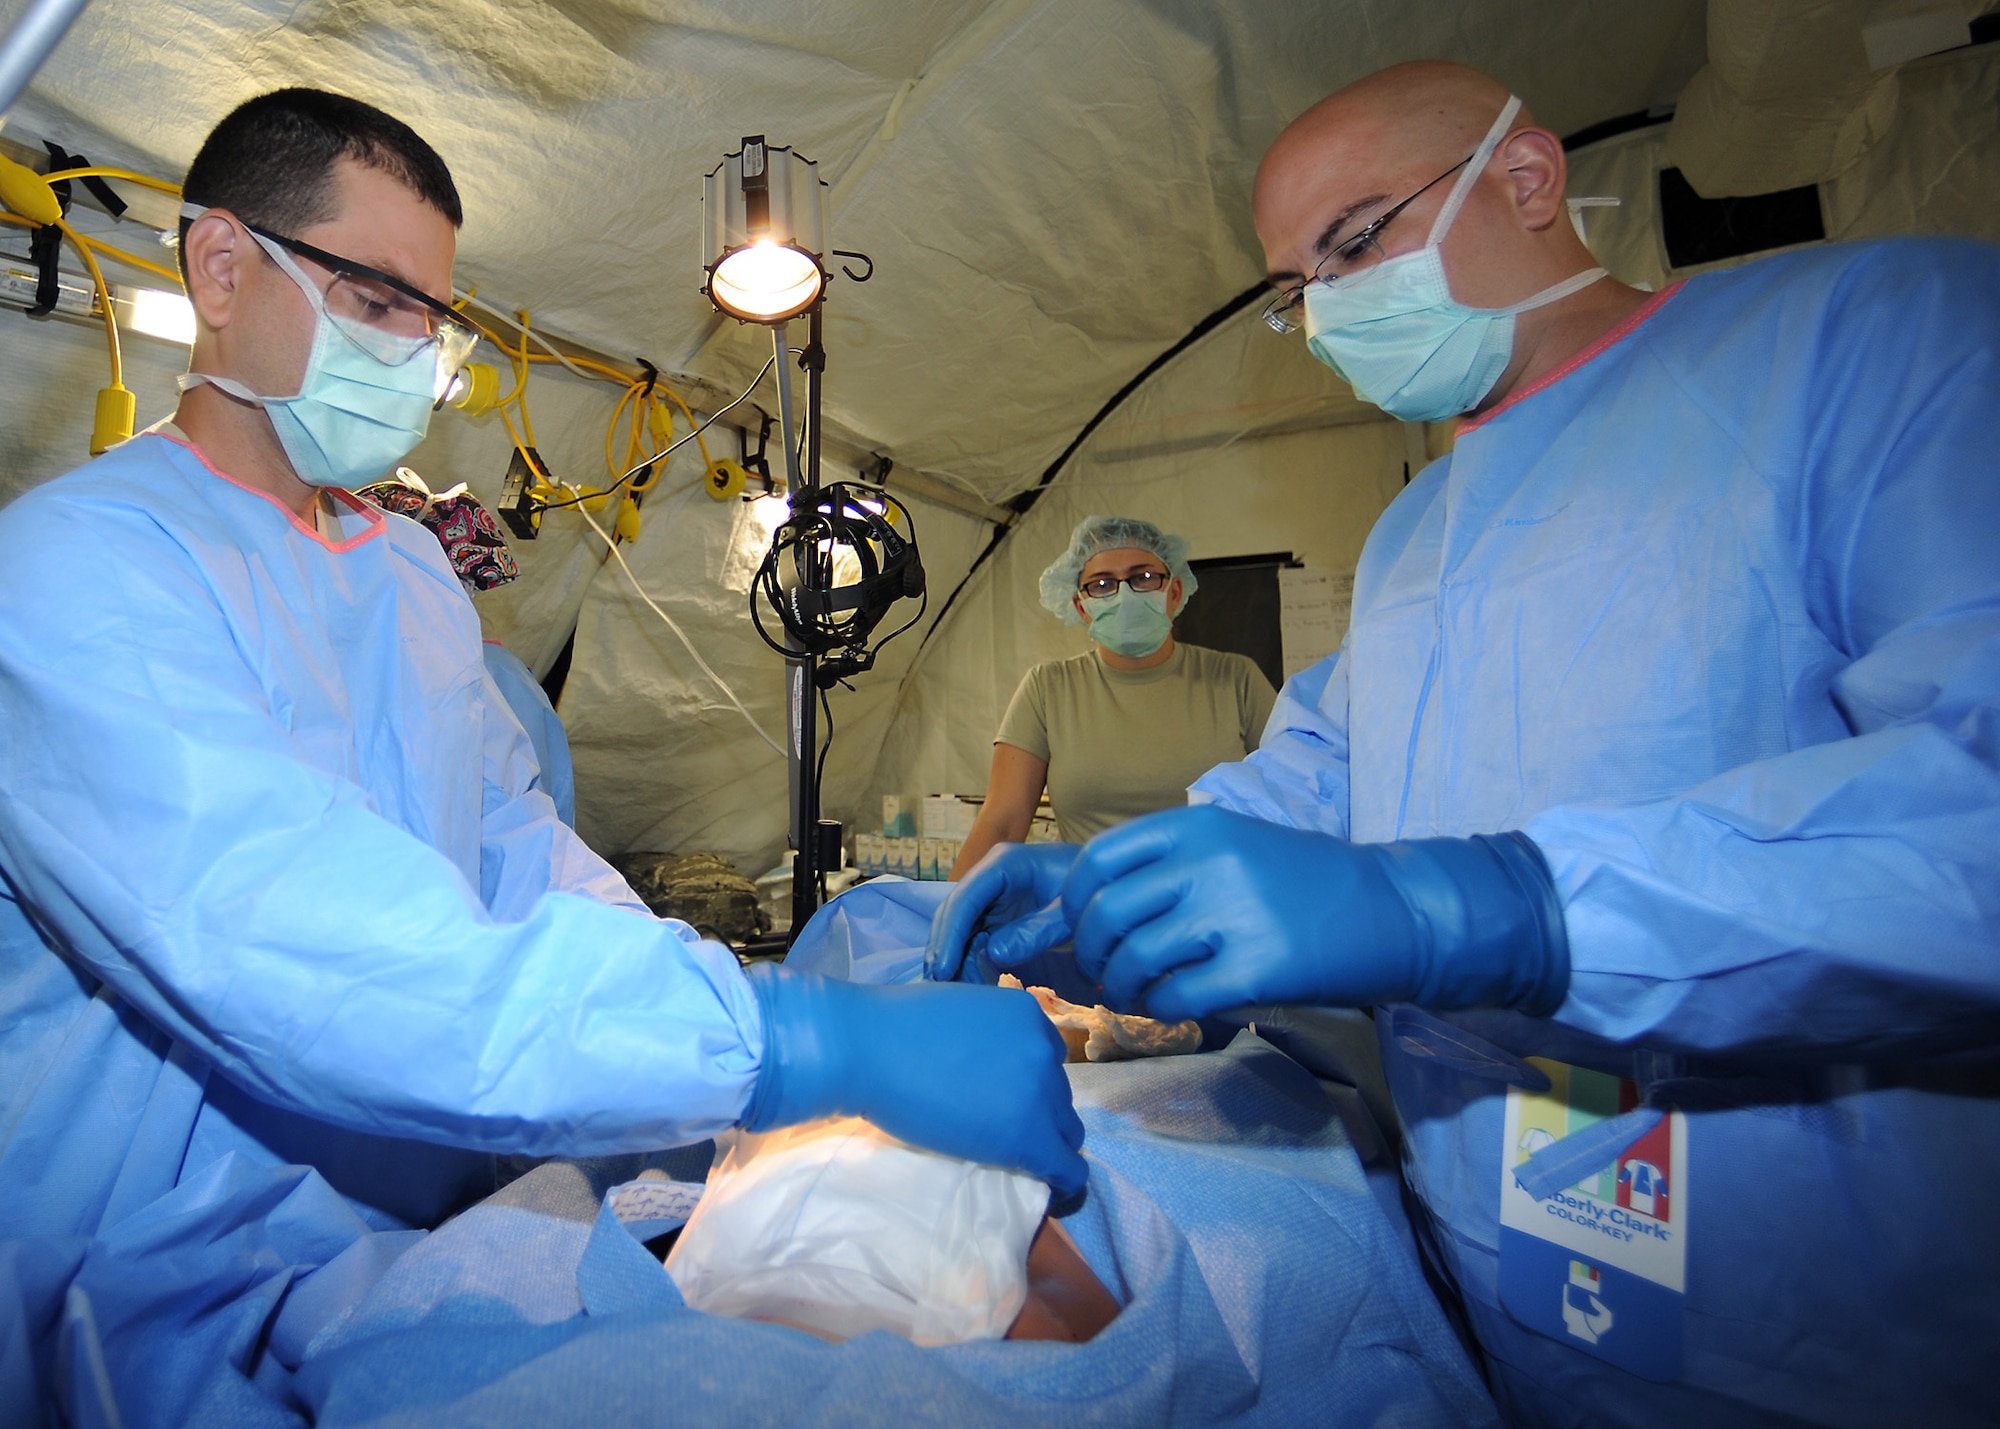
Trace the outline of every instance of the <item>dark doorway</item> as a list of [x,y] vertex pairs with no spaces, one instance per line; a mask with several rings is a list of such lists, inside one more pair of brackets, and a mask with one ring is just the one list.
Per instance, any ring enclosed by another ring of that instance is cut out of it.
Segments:
[[1257,663],[1275,689],[1284,684],[1279,569],[1299,565],[1290,552],[1283,552],[1190,561],[1199,582],[1199,591],[1175,623],[1175,639],[1191,644],[1245,655]]

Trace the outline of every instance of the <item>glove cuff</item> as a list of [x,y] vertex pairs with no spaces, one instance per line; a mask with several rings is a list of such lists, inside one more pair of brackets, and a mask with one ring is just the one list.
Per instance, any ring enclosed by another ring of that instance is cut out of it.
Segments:
[[1429,1008],[1508,1007],[1541,1017],[1556,1011],[1566,996],[1571,969],[1560,902],[1540,850],[1524,833],[1508,832],[1497,835],[1419,840],[1378,846],[1390,865],[1392,878],[1422,934],[1419,981],[1409,1000]]
[[845,1050],[839,1039],[840,1024],[835,1005],[844,986],[821,976],[793,971],[774,963],[759,963],[745,971],[762,1013],[763,1053],[755,1086],[739,1125],[747,1131],[757,1132],[843,1112],[842,1090],[848,1083]]
[[1571,960],[1561,902],[1540,846],[1524,833],[1510,830],[1494,836],[1476,836],[1470,841],[1481,846],[1501,867],[1520,897],[1524,923],[1518,937],[1513,986],[1503,1004],[1534,1016],[1551,1016],[1566,999],[1571,973]]

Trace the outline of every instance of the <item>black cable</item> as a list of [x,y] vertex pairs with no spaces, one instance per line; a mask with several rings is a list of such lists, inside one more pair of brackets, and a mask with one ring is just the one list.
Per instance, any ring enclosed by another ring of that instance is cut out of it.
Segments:
[[[1041,475],[1035,486],[1021,492],[1005,503],[1018,514],[1025,513],[1087,439],[1135,391],[1172,360],[1224,322],[1260,298],[1269,298],[1270,286],[1261,281],[1237,295],[1199,321],[1184,336],[1154,359],[1106,401]],[[987,545],[954,588],[919,644],[919,655],[937,629],[941,627],[962,590],[1014,527],[1012,523],[996,528]]]
[[[870,647],[870,636],[902,594],[874,588],[844,616],[822,608],[806,615],[804,595],[823,596],[833,593],[832,573],[836,547],[850,551],[861,568],[855,585],[864,587],[900,569],[907,583],[911,566],[921,567],[914,517],[905,502],[875,483],[847,482],[820,489],[815,503],[793,512],[773,533],[772,542],[754,577],[749,599],[754,630],[769,648],[792,659],[803,651],[847,662],[848,671],[868,668],[881,647],[919,622],[928,604],[927,586],[917,614]],[[771,635],[762,618],[767,602],[791,643],[783,645]],[[789,568],[798,582],[798,599],[788,602],[782,573]],[[865,518],[842,514],[853,510],[852,501],[867,509]],[[873,493],[866,499],[849,494],[857,486]],[[907,530],[907,536],[895,529],[899,520]]]
[[817,691],[822,715],[825,725],[825,735],[816,762],[815,787],[823,790],[825,764],[829,753],[834,733],[834,724],[826,688],[822,687]]
[[1018,494],[1007,503],[1019,512],[1031,506],[1041,490],[1047,488],[1078,449],[1113,412],[1142,385],[1172,360],[1221,324],[1259,299],[1268,299],[1271,292],[1269,284],[1259,281],[1204,317],[1179,340],[1153,360],[1114,394],[1090,419],[1043,473],[1035,487]]
[[542,504],[543,511],[578,505],[585,501],[609,497],[635,478],[662,463],[677,449],[702,435],[725,414],[748,399],[776,360],[774,355],[764,366],[743,393],[721,408],[683,437],[673,442],[664,450],[635,466],[602,492]]
[[664,459],[663,455],[650,459],[639,467],[621,477],[608,488],[592,494],[543,503],[539,509],[544,511],[575,506],[589,500],[605,499],[617,492],[628,483]]
[[1011,529],[1011,525],[995,526],[986,546],[976,558],[947,598],[937,618],[926,631],[919,645],[919,655],[932,635],[941,626],[957,598],[971,578],[991,555]]
[[[928,606],[929,587],[926,582],[918,610],[910,620],[876,642],[874,648],[877,655],[893,640],[920,622]],[[913,512],[903,503],[893,497],[884,489],[882,493],[901,514],[909,529],[909,543],[913,550],[919,549]]]
[[[822,687],[817,690],[821,713],[826,727],[825,736],[817,757],[814,787],[815,792],[823,795],[825,763],[830,750],[834,732],[834,724],[826,688]],[[818,897],[822,905],[827,901],[826,882],[828,870],[819,866],[816,871]],[[817,860],[816,828],[807,835],[815,840],[815,857]]]
[[1603,140],[1640,129],[1668,123],[1674,118],[1674,106],[1668,105],[1655,110],[1642,110],[1610,118],[1588,126],[1562,138],[1562,147],[1568,153]]

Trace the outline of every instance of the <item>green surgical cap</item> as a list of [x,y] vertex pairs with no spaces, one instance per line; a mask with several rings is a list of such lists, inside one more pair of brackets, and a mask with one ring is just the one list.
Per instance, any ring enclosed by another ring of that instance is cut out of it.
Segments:
[[1084,518],[1073,532],[1067,549],[1040,575],[1039,589],[1042,605],[1066,623],[1074,625],[1083,623],[1072,603],[1083,568],[1092,557],[1103,551],[1131,547],[1156,554],[1183,586],[1182,609],[1198,588],[1198,582],[1187,562],[1188,543],[1181,537],[1167,535],[1150,522],[1128,517],[1093,515]]

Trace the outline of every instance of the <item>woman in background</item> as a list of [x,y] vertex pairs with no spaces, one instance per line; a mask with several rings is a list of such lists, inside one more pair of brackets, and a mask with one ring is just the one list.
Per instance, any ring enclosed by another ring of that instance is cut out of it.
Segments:
[[1122,821],[1185,802],[1188,784],[1217,764],[1240,760],[1256,748],[1276,694],[1258,666],[1245,656],[1177,643],[1171,622],[1198,589],[1186,559],[1187,541],[1140,519],[1092,515],[1077,525],[1066,551],[1040,576],[1041,603],[1066,624],[1085,624],[1095,647],[1079,656],[1042,663],[1030,669],[1015,692],[997,734],[986,799],[950,875],[955,880],[969,872],[996,843],[1025,841],[1045,787],[1065,840],[1078,843]]

